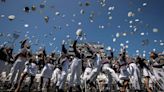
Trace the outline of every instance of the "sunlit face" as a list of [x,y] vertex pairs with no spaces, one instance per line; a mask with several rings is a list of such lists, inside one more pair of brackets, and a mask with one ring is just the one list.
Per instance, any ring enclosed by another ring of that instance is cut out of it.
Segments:
[[153,59],[155,59],[155,53],[153,52],[150,53],[150,58]]
[[80,52],[82,51],[82,47],[81,47],[77,49],[79,53]]

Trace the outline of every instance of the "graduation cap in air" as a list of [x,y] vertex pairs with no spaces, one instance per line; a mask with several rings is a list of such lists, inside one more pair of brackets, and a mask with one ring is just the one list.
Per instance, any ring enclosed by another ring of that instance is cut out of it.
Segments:
[[76,34],[78,36],[82,36],[82,34],[83,30],[81,29],[77,29]]
[[91,4],[88,2],[86,2],[85,5],[88,6]]
[[44,4],[39,4],[41,5],[38,7],[43,8],[46,6]]
[[44,19],[47,24],[49,20],[49,17],[47,16],[45,16]]
[[29,13],[30,9],[29,7],[24,7],[24,11],[28,13]]
[[80,11],[81,14],[84,14],[85,12],[82,8]]
[[8,18],[10,21],[14,20],[16,18],[15,15],[9,15]]
[[32,11],[35,11],[36,10],[36,6],[33,5],[31,8]]

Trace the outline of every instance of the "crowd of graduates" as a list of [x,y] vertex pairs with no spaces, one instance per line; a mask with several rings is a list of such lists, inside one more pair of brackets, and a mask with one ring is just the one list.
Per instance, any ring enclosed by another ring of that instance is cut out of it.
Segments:
[[[164,53],[160,53],[152,52],[151,51],[149,60],[139,56],[133,57],[129,56],[126,52],[126,48],[122,47],[119,54],[115,56],[114,50],[113,52],[112,49],[108,50],[109,54],[104,54],[92,45],[86,42],[83,47],[77,49],[77,45],[79,38],[78,36],[74,41],[72,47],[75,55],[70,55],[67,48],[65,46],[65,41],[63,40],[61,44],[61,51],[58,56],[54,51],[50,54],[46,54],[46,48],[37,48],[40,49],[36,52],[32,52],[31,49],[32,48],[29,44],[27,39],[22,41],[21,42],[21,49],[15,54],[12,53],[14,48],[7,46],[1,46],[0,51],[0,72],[1,82],[8,82],[6,89],[12,91],[19,92],[22,90],[23,82],[29,77],[28,91],[32,91],[37,77],[39,84],[37,87],[37,91],[45,91],[50,92],[50,87],[55,89],[54,90],[58,92],[63,92],[67,91],[72,92],[74,89],[77,92],[85,92],[86,84],[90,88],[97,88],[98,91],[102,88],[97,86],[101,84],[97,82],[100,75],[104,74],[106,80],[103,84],[103,91],[107,92],[111,92],[111,90],[119,90],[121,92],[126,92],[129,88],[129,84],[131,84],[131,89],[136,92],[141,92],[144,88],[148,92],[153,92],[155,89],[159,91],[164,91],[164,75],[163,70],[164,60]],[[87,58],[82,49],[86,48],[85,49],[91,54],[91,57]],[[118,88],[112,89],[112,84],[115,83]],[[39,75],[39,77],[36,76]]]

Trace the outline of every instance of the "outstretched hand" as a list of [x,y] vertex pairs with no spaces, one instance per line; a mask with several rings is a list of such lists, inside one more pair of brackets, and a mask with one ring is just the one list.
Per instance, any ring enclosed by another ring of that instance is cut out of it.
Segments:
[[65,44],[65,40],[63,40],[62,43],[63,46]]

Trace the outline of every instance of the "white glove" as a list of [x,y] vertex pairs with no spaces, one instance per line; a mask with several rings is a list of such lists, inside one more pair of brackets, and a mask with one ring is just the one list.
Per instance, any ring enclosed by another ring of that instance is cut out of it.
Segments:
[[63,40],[62,43],[63,46],[65,44],[65,40]]

